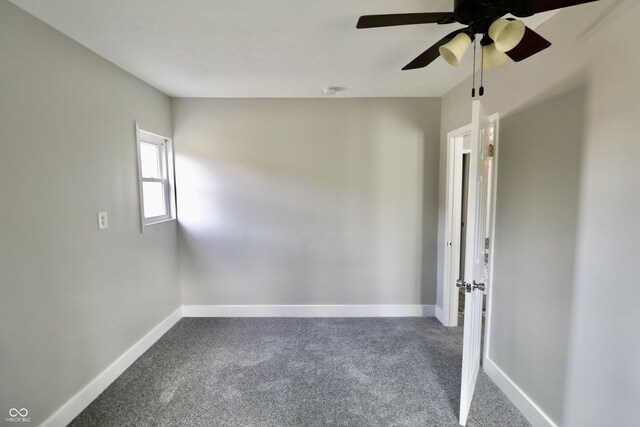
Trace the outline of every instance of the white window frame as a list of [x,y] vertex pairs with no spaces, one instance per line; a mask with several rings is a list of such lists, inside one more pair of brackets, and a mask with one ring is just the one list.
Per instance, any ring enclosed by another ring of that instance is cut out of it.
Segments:
[[[139,196],[139,200],[141,224],[141,230],[143,233],[148,226],[174,220],[176,219],[175,198],[174,170],[173,147],[171,138],[170,138],[141,129],[137,122],[135,123],[136,135],[136,146],[138,170]],[[165,196],[165,215],[145,218],[143,184],[145,182],[159,182],[163,184]],[[162,178],[146,178],[142,176],[141,147],[141,143],[147,143],[157,145],[162,147],[162,154],[164,162],[160,167]]]

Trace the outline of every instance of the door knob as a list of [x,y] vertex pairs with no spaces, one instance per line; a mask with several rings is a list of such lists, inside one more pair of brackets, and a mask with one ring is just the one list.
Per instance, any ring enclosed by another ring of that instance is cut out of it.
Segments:
[[472,285],[473,290],[480,289],[478,290],[484,291],[485,289],[485,284],[483,283],[476,283],[474,279],[473,283],[473,287]]
[[468,283],[463,280],[460,279],[456,281],[456,286],[463,289],[467,292],[471,292],[472,288],[470,283]]

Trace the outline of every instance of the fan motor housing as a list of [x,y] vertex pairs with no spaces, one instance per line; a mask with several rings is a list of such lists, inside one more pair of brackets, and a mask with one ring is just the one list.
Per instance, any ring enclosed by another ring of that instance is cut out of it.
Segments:
[[500,9],[502,9],[493,4],[487,6],[486,1],[476,0],[455,0],[454,11],[457,16],[457,21],[462,24],[470,26],[472,31],[476,33],[482,33],[486,25],[504,14]]
[[454,0],[454,11],[457,16],[457,21],[462,24],[469,25],[474,32],[479,33],[486,33],[489,25],[495,20],[509,13],[519,17],[527,17],[533,14],[530,9],[530,2],[526,0]]

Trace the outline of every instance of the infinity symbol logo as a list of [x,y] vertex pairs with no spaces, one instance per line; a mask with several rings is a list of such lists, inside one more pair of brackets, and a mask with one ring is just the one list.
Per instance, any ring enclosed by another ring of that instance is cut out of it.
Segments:
[[18,409],[14,408],[11,408],[9,411],[9,416],[12,417],[18,417],[18,416],[22,417],[26,417],[28,414],[28,410],[25,408]]

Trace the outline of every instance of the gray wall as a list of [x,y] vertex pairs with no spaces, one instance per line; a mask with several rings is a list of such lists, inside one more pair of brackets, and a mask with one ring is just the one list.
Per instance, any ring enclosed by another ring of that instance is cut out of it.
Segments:
[[184,304],[434,304],[435,298],[438,157],[440,106],[439,99],[253,99],[233,100],[211,99],[175,99],[173,103],[180,246],[180,279]]
[[[635,425],[640,415],[640,336],[635,329],[640,322],[640,311],[636,307],[640,294],[635,278],[640,230],[637,220],[640,209],[640,146],[636,123],[640,115],[640,56],[636,55],[640,31],[640,5],[632,1],[603,1],[562,11],[538,30],[554,44],[550,49],[519,64],[511,63],[486,74],[486,94],[483,100],[487,111],[501,113],[501,126],[498,180],[494,298],[490,356],[558,425],[583,426]],[[470,122],[470,80],[448,93],[442,101],[441,167],[445,167],[445,133]],[[444,169],[441,175],[440,205],[444,207]]]
[[[4,422],[10,407],[27,408],[33,425],[38,425],[178,306],[176,222],[153,227],[145,235],[140,234],[134,127],[135,119],[146,129],[165,134],[171,134],[170,99],[81,46],[6,1],[0,0],[0,365],[0,422]],[[108,210],[110,229],[98,232],[96,213]]]

